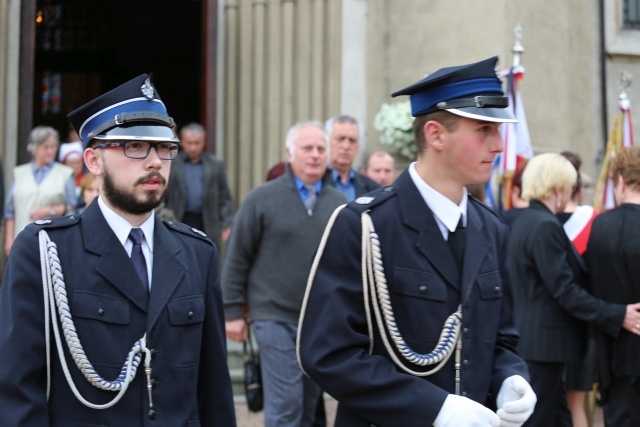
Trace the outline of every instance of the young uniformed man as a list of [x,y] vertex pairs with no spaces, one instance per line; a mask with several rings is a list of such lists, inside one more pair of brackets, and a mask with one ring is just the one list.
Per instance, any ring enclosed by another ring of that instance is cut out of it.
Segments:
[[472,64],[442,69],[393,95],[410,95],[418,159],[393,184],[354,200],[330,222],[314,262],[299,326],[298,350],[301,366],[320,386],[339,401],[336,426],[397,426],[418,425],[442,427],[500,426],[521,426],[532,412],[537,398],[529,385],[526,365],[515,349],[519,337],[512,323],[512,307],[507,273],[504,268],[507,227],[488,209],[467,194],[464,185],[487,182],[495,157],[504,149],[498,125],[513,120],[496,73],[496,57]]
[[84,426],[235,426],[235,418],[230,379],[226,361],[226,346],[216,248],[204,233],[181,224],[158,221],[153,212],[164,196],[171,164],[178,151],[178,140],[171,128],[173,124],[148,75],[142,75],[84,105],[68,116],[85,145],[84,162],[100,183],[100,197],[80,215],[45,219],[29,225],[18,235],[9,258],[0,297],[0,421],[1,427]]

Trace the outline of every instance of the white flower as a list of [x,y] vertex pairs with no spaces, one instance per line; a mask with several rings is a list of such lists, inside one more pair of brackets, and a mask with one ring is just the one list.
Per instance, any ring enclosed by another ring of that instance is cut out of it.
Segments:
[[415,147],[413,135],[413,125],[414,119],[411,114],[411,109],[409,100],[392,104],[383,103],[380,110],[376,115],[373,122],[374,128],[380,132],[380,140],[382,144],[388,145],[396,152],[409,159],[415,159]]

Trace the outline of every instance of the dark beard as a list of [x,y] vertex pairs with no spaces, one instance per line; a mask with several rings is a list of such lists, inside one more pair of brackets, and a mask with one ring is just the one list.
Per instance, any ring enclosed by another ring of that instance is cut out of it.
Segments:
[[[106,199],[108,199],[112,206],[124,212],[134,215],[142,215],[150,212],[160,205],[164,198],[167,190],[166,184],[163,193],[152,192],[148,194],[145,200],[142,201],[137,199],[134,194],[124,192],[118,189],[115,185],[108,170],[105,170],[103,176],[103,185],[102,190]],[[166,181],[158,172],[152,172],[136,182],[136,185],[151,177],[158,177],[165,185]]]

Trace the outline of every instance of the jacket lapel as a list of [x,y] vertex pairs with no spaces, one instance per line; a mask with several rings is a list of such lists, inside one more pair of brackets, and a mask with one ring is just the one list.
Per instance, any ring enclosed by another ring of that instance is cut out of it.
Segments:
[[181,250],[181,247],[162,222],[156,219],[154,235],[154,252],[152,280],[149,309],[147,324],[148,330],[154,325],[160,314],[167,304],[171,296],[184,277],[187,269],[185,265],[179,261],[177,256]]
[[465,249],[463,265],[462,282],[462,301],[464,301],[469,297],[479,269],[491,245],[486,239],[482,232],[483,224],[476,207],[469,201],[467,209],[467,224]]
[[149,298],[147,291],[140,282],[134,267],[124,248],[104,218],[101,212],[97,202],[93,202],[82,214],[82,219],[81,223],[85,249],[101,256],[96,266],[96,272],[142,310],[146,312]]
[[426,257],[429,262],[450,285],[456,289],[460,290],[460,275],[453,256],[441,233],[435,218],[432,212],[427,205],[412,180],[407,170],[399,177],[394,185],[398,188],[398,196],[404,223],[418,232],[416,243],[418,250]]

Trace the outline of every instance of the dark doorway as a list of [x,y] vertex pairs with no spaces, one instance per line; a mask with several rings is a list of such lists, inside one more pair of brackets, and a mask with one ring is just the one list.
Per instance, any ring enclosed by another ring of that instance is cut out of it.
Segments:
[[[190,121],[203,121],[201,109],[202,95],[202,16],[203,6],[201,0],[90,0],[36,0],[32,122],[33,126],[43,124],[55,127],[60,133],[61,142],[66,142],[69,125],[66,117],[69,112],[95,97],[143,73],[153,72],[155,84],[169,112],[180,126]],[[29,161],[22,140],[18,163]]]

